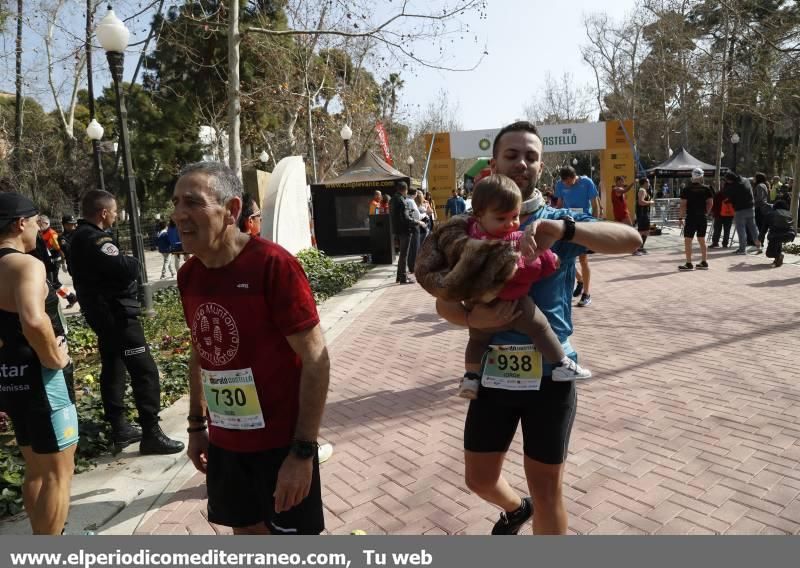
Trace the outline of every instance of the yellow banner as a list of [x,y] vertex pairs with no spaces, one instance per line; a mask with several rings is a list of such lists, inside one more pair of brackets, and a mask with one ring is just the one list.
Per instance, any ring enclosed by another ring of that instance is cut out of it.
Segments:
[[[451,159],[450,134],[447,132],[436,133],[432,154],[431,152],[431,160],[444,159]],[[432,134],[425,134],[425,142],[426,152],[430,149],[433,136]]]
[[606,123],[606,150],[627,149],[632,150],[632,145],[634,133],[634,122],[631,120],[624,120],[620,122],[619,120],[613,120]]

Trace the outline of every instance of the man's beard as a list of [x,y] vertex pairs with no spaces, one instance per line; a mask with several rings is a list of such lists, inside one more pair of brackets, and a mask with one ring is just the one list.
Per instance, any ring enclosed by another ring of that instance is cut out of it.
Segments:
[[532,196],[534,192],[536,184],[538,180],[538,176],[533,178],[529,182],[526,187],[520,189],[522,196],[522,200],[525,201],[529,200]]

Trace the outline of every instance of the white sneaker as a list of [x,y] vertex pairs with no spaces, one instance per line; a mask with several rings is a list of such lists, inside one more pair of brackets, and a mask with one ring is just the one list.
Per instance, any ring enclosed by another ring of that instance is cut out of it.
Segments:
[[323,443],[318,448],[318,460],[320,464],[321,464],[328,460],[332,456],[333,452],[333,445],[329,443]]
[[565,357],[565,359],[560,366],[554,368],[552,374],[552,380],[555,382],[566,382],[578,380],[583,380],[592,378],[592,373],[588,369],[584,369],[571,359]]
[[471,400],[477,399],[480,379],[466,377],[462,377],[459,387],[458,394],[459,397]]

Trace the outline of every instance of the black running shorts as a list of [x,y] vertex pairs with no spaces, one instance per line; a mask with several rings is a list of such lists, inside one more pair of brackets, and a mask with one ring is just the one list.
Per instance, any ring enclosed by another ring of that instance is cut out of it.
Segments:
[[649,231],[651,226],[651,221],[649,215],[638,215],[637,218],[637,230],[640,232]]
[[237,528],[242,528],[264,522],[272,534],[309,535],[320,534],[324,529],[324,521],[318,458],[314,457],[312,482],[309,494],[301,503],[288,511],[276,513],[274,509],[274,494],[278,472],[289,451],[289,447],[259,452],[235,452],[223,449],[210,444],[208,451],[207,482],[208,500],[208,520],[216,524]]
[[61,370],[54,370],[43,368],[35,358],[27,359],[27,364],[17,365],[26,371],[18,377],[0,382],[0,409],[7,413],[13,425],[18,446],[31,448],[34,453],[41,454],[57,453],[79,442],[79,426],[72,388],[72,364]]
[[547,464],[561,464],[566,460],[570,435],[577,406],[577,396],[574,382],[554,382],[548,377],[543,377],[540,391],[516,392],[480,387],[477,400],[471,401],[465,422],[464,449],[473,452],[507,452],[518,427],[521,421],[523,438],[523,451],[526,456],[536,461]]
[[684,238],[692,238],[696,236],[701,238],[705,237],[708,223],[705,216],[695,216],[697,217],[687,216],[685,220],[684,229]]

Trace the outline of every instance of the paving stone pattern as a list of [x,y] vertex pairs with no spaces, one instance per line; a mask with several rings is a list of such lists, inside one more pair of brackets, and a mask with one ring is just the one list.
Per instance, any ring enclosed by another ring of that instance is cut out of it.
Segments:
[[[572,534],[797,534],[800,530],[800,424],[800,392],[795,365],[800,346],[800,269],[792,265],[772,270],[763,256],[736,257],[725,251],[712,251],[708,272],[677,273],[683,256],[672,248],[641,257],[593,255],[593,305],[574,311],[576,348],[598,379],[579,386],[579,404],[565,476],[565,493]],[[433,301],[417,286],[392,286],[332,344],[332,388],[324,422],[324,438],[335,445],[334,457],[322,466],[327,530],[336,535],[360,528],[371,534],[487,534],[499,512],[468,491],[463,482],[462,429],[466,403],[454,395],[467,333],[440,320],[433,311]],[[203,478],[198,474],[138,529],[140,534],[212,534],[229,532],[206,522]],[[521,493],[526,491],[521,465],[521,439],[516,437],[505,468],[510,483]]]

